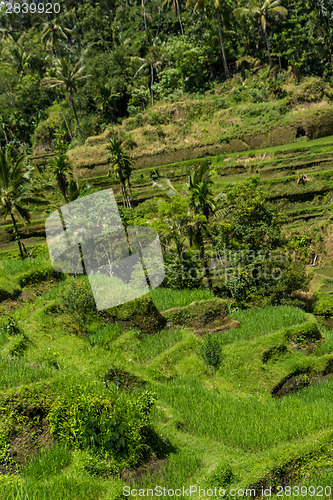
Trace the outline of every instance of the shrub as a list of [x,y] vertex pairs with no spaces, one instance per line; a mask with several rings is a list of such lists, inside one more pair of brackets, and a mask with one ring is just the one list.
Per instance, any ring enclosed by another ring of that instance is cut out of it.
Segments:
[[48,417],[51,432],[58,439],[67,443],[75,448],[90,449],[95,453],[104,457],[116,458],[131,466],[137,465],[148,447],[145,441],[145,434],[149,421],[149,414],[155,399],[153,394],[145,392],[136,400],[130,400],[124,397],[118,397],[111,401],[87,394],[83,394],[70,400],[60,396],[51,407]]
[[293,327],[286,330],[285,335],[286,340],[293,340],[297,344],[301,346],[305,346],[311,342],[317,343],[323,339],[322,335],[320,331],[316,322],[312,321],[312,322],[303,323],[303,324],[296,327]]
[[322,293],[317,294],[315,298],[314,308],[313,312],[317,315],[321,315],[325,317],[332,317],[333,315],[333,296],[329,293],[322,292]]
[[71,314],[78,318],[80,322],[84,322],[84,319],[90,314],[96,311],[95,301],[91,290],[89,282],[87,277],[69,277],[64,285],[60,290],[59,294],[64,308],[66,310]]
[[216,370],[220,367],[222,362],[222,358],[221,345],[219,339],[215,336],[209,333],[204,339],[203,343],[201,347],[200,354],[203,360],[207,365],[210,369]]
[[6,321],[1,330],[4,333],[8,335],[13,335],[20,334],[21,332],[21,330],[16,319],[11,316],[9,316],[6,320]]

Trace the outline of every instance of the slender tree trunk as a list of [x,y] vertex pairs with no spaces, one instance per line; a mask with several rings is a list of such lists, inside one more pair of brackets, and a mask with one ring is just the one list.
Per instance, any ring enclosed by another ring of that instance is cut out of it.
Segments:
[[84,141],[82,131],[79,122],[76,110],[76,108],[73,97],[72,90],[71,88],[70,91],[70,99],[73,110],[78,127],[82,143],[83,145],[84,143]]
[[269,42],[267,34],[267,32],[265,29],[264,35],[265,35],[267,50],[270,67],[272,64],[272,60],[270,48]]
[[129,189],[131,203],[133,203],[133,197],[131,185],[129,177],[127,180]]
[[57,97],[58,103],[60,107],[60,110],[66,126],[68,132],[70,136],[71,140],[73,140],[73,137],[70,129],[66,118],[62,108],[61,103],[60,97],[58,91],[57,93]]
[[68,195],[66,185],[66,179],[64,175],[58,175],[57,180],[59,189],[64,198],[67,203],[68,201]]
[[20,253],[21,259],[24,260],[24,254],[21,241],[19,235],[15,218],[11,209],[10,210],[10,214],[12,221],[14,229],[14,234],[18,244]]
[[226,77],[229,77],[230,75],[226,58],[223,40],[221,23],[219,17],[217,8],[214,5],[214,8],[216,20],[219,36],[221,54],[223,67],[224,73]]
[[[61,101],[60,98],[59,93],[60,92],[56,91],[57,98],[61,113],[63,118],[65,122],[66,127],[71,139],[72,141],[73,139],[72,134],[70,129],[68,123],[61,105]],[[53,68],[55,65],[55,58],[56,56],[54,48],[54,44],[53,42],[51,47],[52,55],[52,62]]]
[[264,18],[264,21],[262,25],[262,29],[263,37],[266,48],[270,66],[272,65],[272,61],[270,47],[267,32],[266,25],[266,21]]
[[152,64],[150,64],[151,76],[151,97],[152,107],[154,104],[154,94],[153,90],[154,78],[154,69]]
[[124,190],[123,184],[121,181],[121,189],[122,193],[123,203],[124,208],[126,208],[126,200]]
[[207,261],[204,244],[203,235],[200,227],[198,227],[198,231],[199,241],[200,242],[199,247],[200,252],[202,255],[202,260],[204,268],[204,272],[206,277],[208,286],[210,291],[213,291],[213,288],[211,276]]
[[142,5],[143,11],[144,21],[145,31],[147,31],[147,24],[146,13],[145,4],[145,0],[142,0]]
[[181,17],[180,9],[178,0],[175,0],[176,4],[176,8],[178,16],[179,25],[180,25],[181,34],[184,35],[184,31]]

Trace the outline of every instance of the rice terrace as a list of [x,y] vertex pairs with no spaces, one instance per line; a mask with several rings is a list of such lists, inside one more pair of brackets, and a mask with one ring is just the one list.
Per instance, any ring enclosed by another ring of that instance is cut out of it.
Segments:
[[305,498],[333,498],[333,64],[332,59],[333,5],[330,0],[114,0],[50,2],[20,1],[0,4],[0,500],[112,500],[146,498]]

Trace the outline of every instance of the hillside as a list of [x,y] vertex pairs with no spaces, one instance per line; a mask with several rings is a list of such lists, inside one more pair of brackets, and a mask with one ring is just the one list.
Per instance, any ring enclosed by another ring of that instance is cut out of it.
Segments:
[[14,2],[0,5],[0,500],[116,500],[160,497],[250,499],[315,498],[333,499],[333,61],[332,56],[333,8],[330,0],[80,0],[55,3]]

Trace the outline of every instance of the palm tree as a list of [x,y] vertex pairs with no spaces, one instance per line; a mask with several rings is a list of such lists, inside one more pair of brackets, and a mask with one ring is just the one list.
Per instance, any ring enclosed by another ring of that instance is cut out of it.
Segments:
[[89,189],[90,186],[87,181],[86,181],[82,179],[78,179],[70,178],[68,185],[68,201],[70,202],[75,200],[82,194],[83,190],[88,189]]
[[51,88],[58,87],[64,88],[69,94],[69,98],[74,114],[83,145],[84,141],[82,132],[78,118],[73,96],[77,89],[78,82],[90,77],[92,75],[82,75],[85,68],[82,64],[81,60],[74,64],[73,64],[65,57],[55,60],[55,77],[47,77],[42,80],[42,84]]
[[[122,192],[124,207],[132,208],[131,203],[129,192],[132,198],[131,189],[130,178],[132,170],[133,161],[127,151],[125,151],[122,145],[123,141],[115,136],[110,140],[110,143],[107,149],[109,152],[108,156],[110,160],[113,167],[113,171],[120,180]],[[109,177],[113,173],[109,170]]]
[[205,162],[196,170],[192,171],[189,181],[190,201],[190,205],[193,209],[195,213],[202,213],[206,218],[208,223],[210,214],[214,213],[216,208],[214,195],[211,188],[213,183],[209,169],[209,164]]
[[[214,212],[216,208],[214,201],[214,196],[212,190],[212,184],[213,184],[209,170],[208,162],[204,162],[200,167],[191,173],[188,186],[190,193],[190,205],[196,215],[204,215],[206,219],[206,223],[208,223],[210,214]],[[194,240],[202,256],[205,273],[208,285],[211,291],[213,289],[211,277],[206,255],[204,241],[204,232],[205,226],[199,218],[195,225]]]
[[19,234],[17,226],[16,215],[17,213],[25,222],[30,222],[30,218],[28,210],[23,206],[24,202],[33,201],[27,196],[26,185],[30,177],[31,169],[28,168],[24,156],[19,157],[15,162],[12,161],[6,148],[2,148],[0,151],[0,202],[4,212],[5,217],[10,215],[13,226],[13,234],[18,243],[21,259],[24,260],[24,252],[22,243]]
[[184,35],[184,31],[182,22],[180,9],[179,0],[165,0],[163,6],[171,7],[171,4],[174,11],[176,17],[178,17],[179,24],[180,26],[181,34]]
[[54,157],[51,162],[51,166],[54,174],[56,178],[59,189],[66,203],[70,201],[69,196],[68,187],[70,182],[73,178],[72,167],[69,162],[68,158],[66,154],[61,154]]
[[7,37],[4,46],[3,54],[10,60],[11,66],[15,68],[19,75],[20,82],[26,70],[29,68],[32,56],[32,54],[25,50],[24,45],[25,34],[22,34],[16,42],[12,36]]
[[[225,53],[225,51],[223,39],[222,28],[219,16],[220,0],[187,0],[187,5],[195,4],[194,7],[194,12],[198,10],[198,11],[204,9],[208,5],[212,5],[214,9],[215,16],[218,30],[220,46],[222,60],[223,68],[224,73],[227,78],[230,74]],[[223,21],[223,19],[221,13],[221,17]]]
[[68,35],[73,34],[72,30],[64,27],[59,24],[56,19],[51,19],[44,23],[41,36],[41,39],[45,49],[49,47],[54,58],[56,54],[56,49],[60,40],[67,42],[68,40]]
[[145,69],[149,68],[150,72],[150,87],[151,99],[152,107],[154,104],[154,93],[153,89],[155,72],[163,65],[164,59],[164,55],[161,50],[161,47],[154,42],[150,47],[148,53],[145,58],[137,57],[131,57],[132,61],[137,61],[142,63],[142,64],[136,73],[136,75],[141,71]]
[[103,116],[107,118],[110,122],[114,117],[114,99],[120,96],[120,94],[112,92],[111,87],[107,84],[100,84],[98,87],[96,99],[99,105],[99,109],[101,109]]
[[[74,32],[67,28],[63,27],[59,24],[53,18],[41,25],[43,26],[41,39],[45,49],[50,48],[52,56],[52,65],[55,66],[56,49],[60,40],[67,42],[68,40],[68,36]],[[65,115],[62,108],[59,94],[57,91],[57,97],[58,103],[60,107],[61,113],[65,123],[67,129],[72,140],[72,135]]]
[[[186,228],[190,243],[194,242],[201,255],[208,286],[210,290],[213,290],[213,286],[206,255],[204,233],[210,216],[215,210],[214,198],[211,187],[212,183],[208,162],[206,162],[197,169],[191,173],[188,186],[190,198],[189,203],[191,210],[188,214],[190,222],[188,223]],[[152,177],[152,181],[155,186],[161,189],[168,198],[183,197],[175,188],[169,179],[159,176],[157,172]]]
[[267,18],[270,14],[274,14],[280,17],[286,17],[288,13],[287,9],[280,5],[282,0],[248,0],[248,7],[240,7],[234,10],[234,14],[242,16],[254,17],[258,19],[260,23],[263,39],[267,52],[270,66],[272,63],[271,53],[267,31]]

